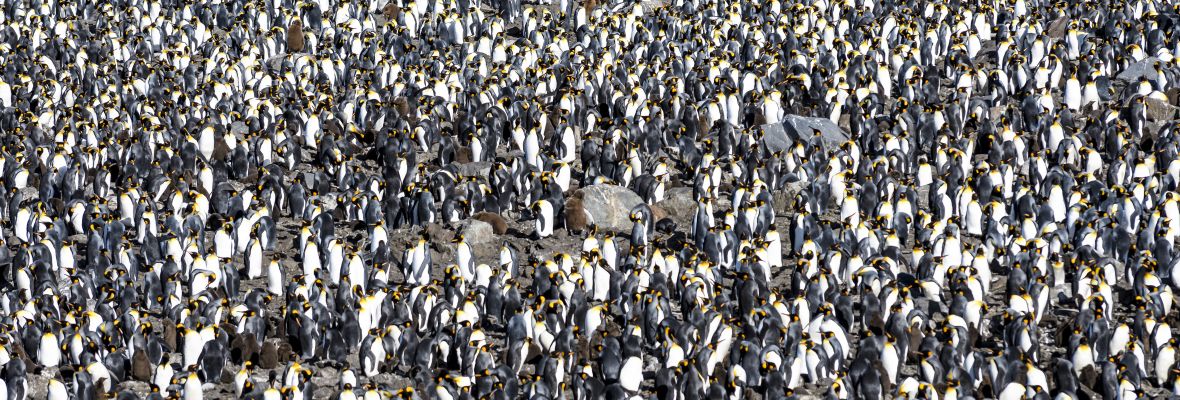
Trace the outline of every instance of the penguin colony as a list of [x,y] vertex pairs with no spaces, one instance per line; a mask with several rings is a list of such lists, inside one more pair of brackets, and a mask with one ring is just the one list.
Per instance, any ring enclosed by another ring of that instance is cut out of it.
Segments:
[[[1177,3],[1169,1],[674,0],[661,4],[443,0],[182,2],[168,0],[12,1],[0,4],[0,311],[0,399],[594,399],[971,398],[1098,399],[1162,398],[1180,394],[1175,335],[1180,229],[1180,139],[1175,114],[1180,28]],[[577,191],[590,185],[625,187],[641,197],[627,229],[604,229]],[[770,146],[768,128],[797,116],[828,118],[848,135],[844,140],[809,132],[781,149]],[[497,234],[438,240],[474,218],[494,223]],[[662,209],[676,187],[695,208]],[[565,244],[551,255],[531,246],[541,242]]]

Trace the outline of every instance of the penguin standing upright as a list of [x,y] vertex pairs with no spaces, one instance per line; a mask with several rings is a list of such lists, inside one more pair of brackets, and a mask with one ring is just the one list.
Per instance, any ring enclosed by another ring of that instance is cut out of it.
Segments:
[[186,378],[183,388],[183,400],[200,400],[204,398],[202,384],[195,372],[190,372]]
[[263,274],[263,249],[260,241],[255,238],[248,243],[246,251],[245,273],[244,275],[246,279],[255,279],[261,277]]
[[50,368],[58,366],[62,361],[61,346],[56,336],[51,332],[46,331],[41,336],[37,352],[37,362],[43,367]]
[[407,250],[405,260],[407,282],[413,285],[421,285],[429,282],[431,271],[431,264],[429,250],[426,239],[419,238],[417,245]]
[[46,398],[52,400],[67,400],[71,397],[66,387],[62,382],[51,378],[47,384],[47,389]]
[[533,203],[532,208],[536,218],[535,227],[535,233],[538,238],[550,237],[553,233],[555,223],[554,206],[544,199],[540,199]]
[[283,295],[285,282],[283,272],[279,262],[277,259],[272,259],[268,264],[266,273],[267,279],[267,292],[273,295]]

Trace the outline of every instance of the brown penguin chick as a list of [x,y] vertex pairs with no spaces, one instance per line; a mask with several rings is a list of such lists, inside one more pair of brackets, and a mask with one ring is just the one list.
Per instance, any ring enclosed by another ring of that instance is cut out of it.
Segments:
[[388,21],[398,21],[400,17],[401,13],[401,9],[400,5],[395,2],[390,2],[383,8],[382,12],[387,22]]
[[133,379],[143,382],[149,382],[152,376],[154,368],[147,355],[145,350],[140,349],[135,352],[131,362],[131,375]]
[[417,116],[411,112],[412,110],[409,99],[403,96],[399,96],[391,101],[392,106],[398,113],[398,115],[404,118],[413,125],[417,123]]
[[292,346],[289,342],[283,341],[278,343],[276,348],[279,358],[280,362],[284,363],[294,361],[298,359],[298,355],[294,351]]
[[491,225],[495,234],[500,235],[506,233],[507,229],[507,223],[500,215],[488,212],[480,212],[473,215],[472,218],[489,224]]
[[271,369],[276,367],[280,363],[277,347],[274,342],[268,341],[261,346],[261,349],[258,359],[258,367],[265,369]]
[[211,161],[222,162],[226,160],[229,155],[230,151],[227,143],[228,137],[227,139],[223,133],[222,140],[217,140],[214,145],[214,149],[210,157]]
[[59,215],[63,214],[65,209],[65,203],[61,199],[55,198],[48,201],[51,209]]
[[28,365],[35,365],[32,359],[25,350],[23,345],[21,341],[17,340],[15,341],[11,341],[9,345],[9,350],[11,354],[11,358],[18,358],[24,361]]
[[231,360],[236,363],[242,363],[247,361],[252,362],[257,362],[259,355],[261,349],[257,341],[252,333],[238,334],[231,343],[230,348],[230,352]]
[[574,233],[579,233],[585,230],[588,224],[588,219],[583,205],[583,201],[580,196],[582,192],[578,192],[567,200],[565,206],[565,222],[567,230]]
[[1101,389],[1095,385],[1100,383],[1100,371],[1093,365],[1086,365],[1078,374],[1078,382],[1086,387],[1093,389]]
[[754,108],[753,122],[753,126],[760,126],[765,125],[768,123],[767,119],[765,115],[760,108]]
[[178,326],[169,320],[165,320],[163,326],[163,333],[162,337],[164,344],[170,348],[174,349],[178,347],[176,347],[178,335]]
[[461,164],[466,164],[471,162],[472,153],[470,147],[458,147],[455,152],[455,157],[454,162]]
[[[101,400],[116,399],[118,395],[116,392],[110,391],[104,391],[100,389],[95,392],[96,400]],[[104,385],[110,383],[109,379],[104,377],[99,379],[95,384],[100,388]]]
[[305,39],[301,20],[295,18],[289,25],[286,32],[287,36],[287,50],[289,53],[300,52],[304,50]]
[[1046,34],[1051,38],[1060,39],[1064,38],[1069,27],[1069,23],[1072,19],[1065,17],[1061,17],[1051,22],[1046,30]]

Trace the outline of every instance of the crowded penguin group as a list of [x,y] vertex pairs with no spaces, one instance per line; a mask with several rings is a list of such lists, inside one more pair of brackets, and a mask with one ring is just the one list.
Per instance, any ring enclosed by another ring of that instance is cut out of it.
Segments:
[[[114,1],[10,0],[0,6],[0,399],[577,399],[1128,399],[1180,397],[1174,294],[1180,289],[1180,115],[1180,3],[1166,0],[768,0],[571,1],[377,0]],[[605,211],[587,191],[614,195]]]

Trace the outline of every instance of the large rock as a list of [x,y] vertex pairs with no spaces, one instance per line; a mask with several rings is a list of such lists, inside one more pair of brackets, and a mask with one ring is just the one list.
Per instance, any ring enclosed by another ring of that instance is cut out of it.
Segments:
[[794,181],[785,183],[779,190],[775,191],[773,199],[775,204],[774,205],[776,211],[782,213],[794,211],[796,207],[796,196],[801,192],[806,189],[809,183],[801,180]]
[[1145,102],[1147,110],[1147,119],[1153,121],[1171,121],[1175,116],[1177,111],[1177,107],[1172,105],[1165,101],[1157,98],[1147,97]]
[[245,122],[241,121],[235,121],[230,124],[229,130],[239,137],[241,137],[249,133],[249,127]]
[[789,151],[795,142],[808,142],[818,130],[826,146],[830,147],[848,140],[848,135],[829,119],[808,117],[796,115],[787,115],[781,123],[762,125],[764,136],[763,141],[771,151]]
[[1132,64],[1115,77],[1120,81],[1127,83],[1137,83],[1140,77],[1145,77],[1148,79],[1156,79],[1157,74],[1153,65],[1159,60],[1154,57],[1147,57],[1140,61]]
[[643,204],[643,200],[634,192],[622,186],[603,184],[596,184],[579,189],[574,196],[581,200],[581,209],[568,207],[571,203],[567,201],[567,213],[582,212],[589,224],[597,225],[599,229],[614,231],[621,231],[628,230],[633,226],[629,218],[630,210],[638,205]]
[[1052,22],[1046,30],[1047,36],[1058,39],[1064,38],[1065,35],[1068,29],[1068,23],[1071,19],[1066,17],[1062,17]]
[[486,245],[493,242],[496,237],[493,226],[487,222],[475,219],[468,219],[462,228],[461,233],[466,243],[471,246],[477,246]]
[[265,61],[266,66],[273,69],[280,68],[285,60],[293,62],[296,58],[307,55],[313,55],[308,53],[291,51],[292,52],[280,52]]
[[791,135],[787,133],[786,129],[783,124],[766,124],[761,127],[763,131],[763,142],[771,152],[780,151],[787,152],[792,146],[795,140]]
[[693,217],[696,212],[697,204],[693,195],[693,189],[690,187],[676,187],[665,192],[663,200],[654,204],[653,213],[656,208],[662,209],[666,217],[670,218],[680,226],[686,226],[691,223]]
[[452,242],[455,236],[459,232],[446,225],[439,223],[429,223],[424,226],[424,231],[430,242],[435,250],[442,251],[448,247]]
[[492,166],[492,162],[482,161],[472,162],[460,164],[456,164],[456,171],[463,176],[478,176],[487,177],[489,174]]

